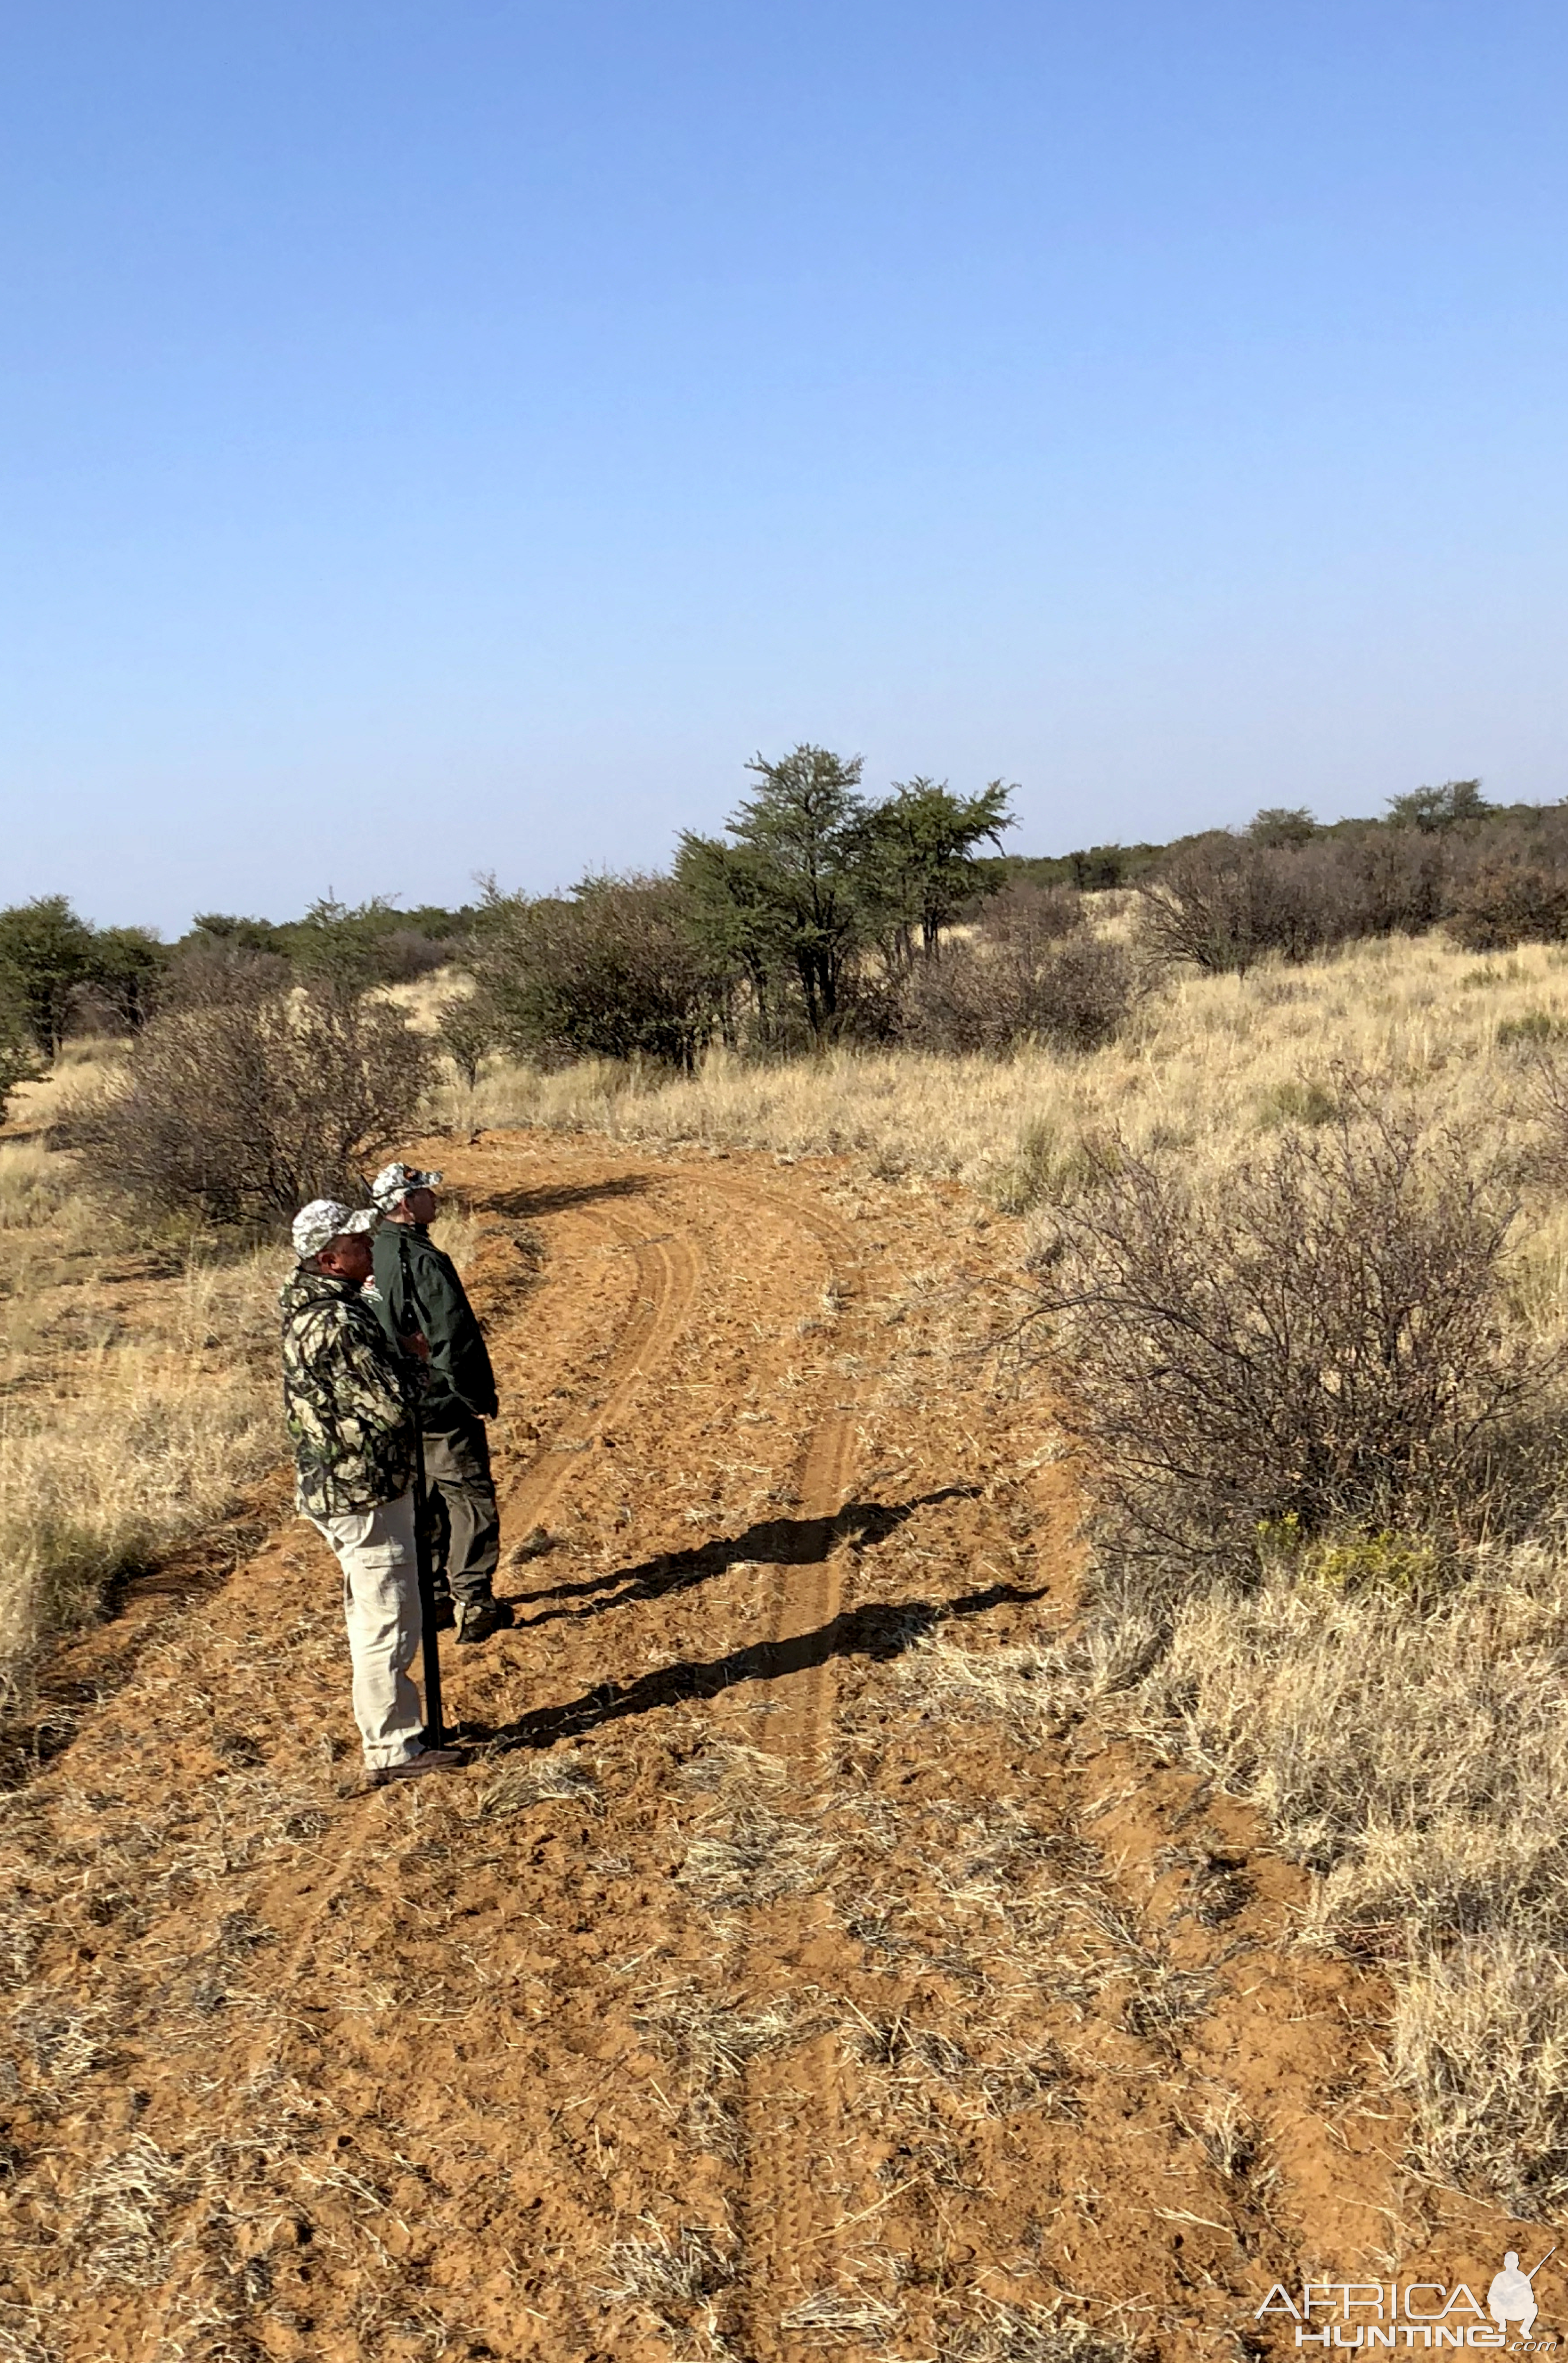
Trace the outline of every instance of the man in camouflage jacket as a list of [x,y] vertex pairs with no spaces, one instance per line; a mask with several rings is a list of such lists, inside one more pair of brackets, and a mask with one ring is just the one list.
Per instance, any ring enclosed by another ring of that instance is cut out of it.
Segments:
[[455,1766],[458,1751],[424,1747],[421,1702],[408,1670],[422,1643],[414,1505],[414,1414],[425,1389],[424,1362],[390,1337],[360,1291],[370,1275],[373,1211],[318,1199],[296,1216],[293,1235],[299,1263],[281,1292],[285,1414],[297,1459],[296,1504],[329,1542],[341,1565],[356,1714],[370,1786]]

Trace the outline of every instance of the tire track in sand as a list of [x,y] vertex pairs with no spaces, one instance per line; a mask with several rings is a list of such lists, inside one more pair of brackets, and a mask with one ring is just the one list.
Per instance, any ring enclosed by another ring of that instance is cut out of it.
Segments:
[[[745,2108],[748,2135],[740,2208],[745,2245],[748,2351],[761,2363],[787,2363],[814,2349],[779,2326],[791,2304],[833,2285],[841,2202],[813,2181],[813,2167],[831,2162],[840,2144],[844,2108],[836,2036],[828,2031],[779,2059],[758,2059],[747,2072]],[[778,1566],[772,1592],[768,1641],[784,1660],[789,1644],[828,1627],[843,1609],[845,1558],[841,1522],[856,1463],[863,1370],[837,1369],[828,1381],[835,1400],[821,1407],[799,1460],[796,1484],[801,1514],[799,1557]],[[757,1743],[787,1762],[794,1778],[782,1802],[806,1812],[830,1739],[836,1690],[833,1657],[785,1673]],[[867,1326],[858,1244],[836,1219],[769,1191],[744,1193],[812,1237],[829,1259],[829,1289],[848,1318],[839,1333],[840,1359],[862,1344]],[[829,1914],[823,1899],[807,1894],[787,1911],[783,1957],[801,1951],[822,1929]]]
[[633,1256],[636,1292],[632,1314],[621,1331],[610,1362],[597,1381],[600,1392],[594,1406],[576,1414],[569,1413],[503,1495],[503,1508],[510,1524],[541,1524],[571,1476],[572,1459],[622,1415],[640,1382],[654,1375],[679,1339],[705,1270],[705,1259],[690,1237],[679,1229],[646,1236],[628,1220],[595,1210],[584,1217]]

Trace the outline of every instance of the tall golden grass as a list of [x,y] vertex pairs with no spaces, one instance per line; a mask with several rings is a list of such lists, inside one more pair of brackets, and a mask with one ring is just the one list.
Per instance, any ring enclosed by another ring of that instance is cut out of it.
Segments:
[[1132,1145],[1220,1155],[1230,1142],[1312,1113],[1336,1063],[1376,1071],[1438,1117],[1492,1132],[1511,1120],[1530,1046],[1556,1026],[1568,1037],[1568,951],[1536,946],[1485,962],[1435,937],[1374,942],[1298,970],[1270,964],[1242,978],[1183,975],[1153,996],[1121,1042],[1087,1056],[1025,1048],[1008,1060],[844,1050],[778,1066],[752,1066],[715,1051],[690,1080],[591,1061],[552,1074],[491,1057],[473,1089],[449,1079],[437,1094],[436,1117],[460,1129],[527,1125],[674,1142],[747,1144],[790,1155],[834,1150],[867,1158],[879,1172],[951,1175],[1010,1211],[1022,1211],[1072,1181],[1074,1148],[1086,1133],[1117,1126]]
[[81,1194],[72,1161],[31,1139],[0,1143],[0,1242],[5,1281],[5,1342],[0,1381],[0,1706],[14,1698],[43,1642],[91,1614],[114,1580],[151,1564],[172,1545],[215,1525],[280,1456],[281,1439],[269,1326],[280,1264],[275,1249],[220,1260],[190,1247],[149,1257],[117,1223]]

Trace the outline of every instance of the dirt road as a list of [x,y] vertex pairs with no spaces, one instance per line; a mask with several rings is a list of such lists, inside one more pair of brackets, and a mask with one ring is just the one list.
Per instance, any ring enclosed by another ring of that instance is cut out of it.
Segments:
[[1417,2271],[1487,2280],[1510,2229],[1400,2170],[1401,2117],[1376,2064],[1386,1996],[1378,1980],[1293,1946],[1305,1885],[1235,1805],[1039,1688],[1038,1652],[1074,1615],[1076,1513],[1045,1397],[984,1352],[1017,1288],[1017,1233],[950,1189],[878,1182],[834,1162],[652,1152],[512,1134],[425,1146],[483,1226],[469,1278],[492,1335],[504,1406],[495,1437],[516,1628],[479,1651],[447,1651],[447,1703],[474,1761],[448,1781],[359,1796],[332,1562],[307,1525],[290,1522],[222,1588],[171,1608],[65,1750],[6,1805],[1,1940],[12,1956],[0,2357],[112,2363],[172,2358],[610,2357],[1084,2357],[1286,2351],[1259,2308],[1273,2282]]

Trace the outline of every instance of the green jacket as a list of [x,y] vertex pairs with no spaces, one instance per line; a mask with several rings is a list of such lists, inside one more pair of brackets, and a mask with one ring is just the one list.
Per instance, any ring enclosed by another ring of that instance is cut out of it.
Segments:
[[412,1484],[414,1473],[414,1409],[425,1391],[423,1365],[390,1342],[375,1310],[356,1284],[301,1266],[290,1276],[281,1293],[285,1416],[296,1454],[298,1507],[304,1515],[325,1517],[369,1509],[399,1497]]
[[489,1418],[498,1410],[494,1375],[483,1336],[452,1260],[433,1244],[425,1227],[387,1221],[381,1225],[372,1239],[377,1309],[392,1340],[420,1330],[430,1343],[429,1394],[425,1409],[426,1425],[435,1429],[457,1425],[463,1412]]

